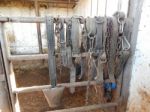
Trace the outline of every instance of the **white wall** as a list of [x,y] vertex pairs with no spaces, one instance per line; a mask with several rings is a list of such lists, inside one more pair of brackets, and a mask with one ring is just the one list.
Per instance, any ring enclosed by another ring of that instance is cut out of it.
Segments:
[[137,42],[136,49],[134,57],[134,62],[132,72],[131,84],[130,90],[130,94],[128,106],[128,112],[150,112],[150,1],[148,0],[144,0],[144,5],[143,3],[141,18],[139,27],[138,32]]
[[[28,53],[37,53],[39,52],[37,36],[36,24],[26,23],[6,23],[4,27],[5,29],[5,36],[9,38],[7,39],[10,40],[10,44],[12,52],[15,53],[19,54],[20,52],[21,54]],[[35,12],[34,7],[30,6],[25,6],[21,4],[17,4],[14,3],[7,5],[0,5],[0,16],[5,16],[14,17],[12,16],[19,17],[33,17],[35,16]],[[46,8],[41,8],[40,11],[40,15],[44,17],[44,16],[48,15],[49,16],[55,16],[55,17],[59,15],[59,16],[64,17],[71,16],[73,11],[69,9],[68,10],[63,8],[50,8],[44,9]],[[45,30],[45,24],[42,24],[41,26],[41,30],[42,36],[43,46],[46,46]]]
[[125,12],[125,14],[127,14],[128,4],[128,0],[107,0],[107,5],[106,4],[106,0],[80,0],[77,6],[75,7],[74,12],[75,15],[83,16],[85,17],[90,16],[94,17],[95,16],[104,16],[105,14],[105,6],[107,6],[106,12],[107,17],[108,16],[112,16],[115,12],[119,10],[118,7],[118,1],[121,1],[122,4],[120,10],[121,11]]

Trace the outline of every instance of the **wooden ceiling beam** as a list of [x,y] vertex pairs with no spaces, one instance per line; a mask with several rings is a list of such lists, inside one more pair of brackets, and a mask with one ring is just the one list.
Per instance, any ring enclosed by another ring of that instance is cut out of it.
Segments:
[[[73,5],[61,4],[55,4],[57,5],[53,4],[47,4],[48,7],[52,7],[65,8],[73,8],[75,6]],[[41,4],[38,5],[43,6],[45,5],[41,3]]]
[[0,0],[0,3],[5,2],[6,3],[13,2],[17,1],[15,2],[29,2],[33,3],[38,2],[39,5],[46,4],[51,7],[67,8],[74,8],[76,5],[78,1],[79,0]]
[[24,2],[22,1],[29,2],[35,2],[36,1],[42,3],[40,2],[45,3],[52,3],[65,4],[75,4],[79,1],[75,0],[76,1],[72,0],[74,1],[70,0],[70,3],[69,0],[64,0],[66,1],[62,0],[2,0],[1,3],[3,1],[8,2],[13,1],[17,1]]

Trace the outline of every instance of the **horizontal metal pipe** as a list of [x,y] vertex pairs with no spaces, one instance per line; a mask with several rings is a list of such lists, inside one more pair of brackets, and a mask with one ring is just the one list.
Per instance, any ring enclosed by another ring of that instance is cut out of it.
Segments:
[[[42,91],[44,89],[48,89],[49,88],[50,90],[51,86],[52,85],[41,85],[43,86],[39,86],[25,87],[17,88],[13,90],[13,93],[25,93],[37,91]],[[87,86],[88,84],[88,83],[91,85],[101,84],[95,81],[90,81],[90,83],[88,81],[82,81],[82,82],[68,83],[62,83],[57,85],[57,87],[63,87],[67,88],[74,87],[78,87]]]
[[[8,58],[9,61],[17,61],[30,60],[37,60],[48,59],[48,54],[32,54],[30,55],[9,55]],[[80,54],[72,54],[72,57],[84,57],[88,56],[88,53],[84,53]],[[58,54],[60,53],[56,53],[56,55]]]
[[48,59],[48,54],[32,54],[30,55],[9,55],[8,58],[9,61],[18,61],[31,60],[37,60]]
[[41,23],[45,22],[45,18],[43,17],[0,17],[0,22],[15,22],[28,23]]
[[[0,22],[8,22],[21,23],[45,23],[45,17],[0,17]],[[76,17],[74,18],[79,18],[80,19],[80,23],[82,24],[84,20],[85,19],[80,17]],[[65,24],[69,18],[62,18],[65,20]]]
[[45,111],[48,112],[84,112],[92,110],[101,109],[110,108],[111,107],[115,107],[119,105],[116,103],[106,103],[104,104],[98,104],[85,106],[73,108],[59,110],[49,111]]

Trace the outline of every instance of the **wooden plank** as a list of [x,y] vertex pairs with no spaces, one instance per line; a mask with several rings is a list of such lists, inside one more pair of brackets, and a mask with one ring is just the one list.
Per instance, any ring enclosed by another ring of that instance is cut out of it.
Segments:
[[[44,89],[48,89],[49,88],[50,90],[51,86],[52,85],[41,85],[43,86],[39,86],[25,87],[17,88],[13,90],[13,93],[25,93],[37,91],[42,91]],[[84,81],[82,82],[68,83],[57,84],[56,88],[57,87],[63,87],[67,88],[74,87],[78,87],[87,86],[88,85],[88,81]],[[95,81],[92,81],[91,80],[90,85],[93,85],[100,84]]]
[[[64,1],[60,0],[36,0],[39,2],[51,3],[64,4],[74,4],[78,2],[79,1],[75,1],[69,0],[71,1],[67,0]],[[27,0],[30,1],[36,1],[34,0]]]
[[85,106],[73,108],[65,109],[50,111],[45,111],[48,112],[85,112],[98,109],[104,109],[112,107],[115,107],[119,104],[115,103],[107,103],[105,104],[98,104]]
[[[74,4],[78,2],[78,0],[70,0],[70,2],[68,2],[68,0],[62,1],[62,0],[25,0],[26,2],[35,2],[35,1],[38,1],[40,3]],[[23,0],[3,0],[4,1],[10,2],[10,1],[23,1]],[[2,0],[1,0],[2,1]]]

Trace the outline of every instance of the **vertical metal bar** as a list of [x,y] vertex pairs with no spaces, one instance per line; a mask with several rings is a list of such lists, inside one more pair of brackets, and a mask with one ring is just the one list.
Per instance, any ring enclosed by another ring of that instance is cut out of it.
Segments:
[[99,15],[99,0],[97,0],[97,13],[96,11],[98,17]]
[[105,3],[105,15],[104,15],[106,18],[107,14],[107,2],[109,1],[106,0]]
[[91,8],[90,13],[91,18],[92,17],[93,5],[93,1],[91,0],[91,5],[90,10]]
[[[41,31],[41,27],[40,23],[36,23],[37,27],[37,31],[38,39],[39,51],[42,55],[43,52],[42,43]],[[36,1],[34,2],[35,6],[35,13],[38,18],[40,16],[39,12],[39,8],[38,1]]]
[[56,69],[55,54],[55,44],[54,31],[54,27],[53,18],[51,17],[46,17],[46,31],[47,35],[48,47],[48,57],[49,71],[50,81],[53,89],[56,85],[57,81],[56,73]]
[[2,50],[2,54],[4,59],[4,64],[6,71],[6,77],[9,88],[9,90],[11,101],[12,111],[15,112],[16,111],[15,104],[15,97],[13,93],[12,92],[12,88],[10,78],[10,76],[9,76],[11,72],[10,71],[10,63],[7,58],[8,54],[8,48],[7,44],[5,40],[3,28],[3,24],[1,22],[0,25],[0,38]]
[[[4,60],[3,54],[2,51],[1,40],[0,43],[0,75],[4,73],[4,78],[3,82],[5,79],[5,83],[4,84],[6,85],[2,85],[5,87],[2,87],[7,89],[5,90],[1,91],[5,93],[5,95],[4,99],[1,100],[4,102],[4,103],[6,107],[5,109],[4,107],[4,110],[2,108],[2,111],[7,111],[11,111],[12,109],[11,98],[9,88],[8,82],[6,76],[6,69],[4,65],[5,65]],[[1,81],[0,83],[2,84]],[[3,101],[4,100],[6,101]]]

